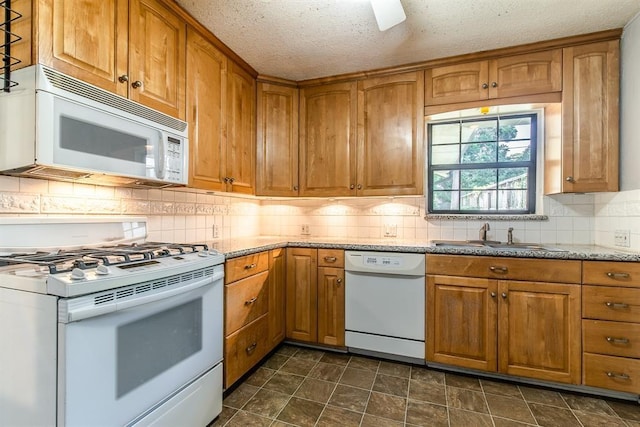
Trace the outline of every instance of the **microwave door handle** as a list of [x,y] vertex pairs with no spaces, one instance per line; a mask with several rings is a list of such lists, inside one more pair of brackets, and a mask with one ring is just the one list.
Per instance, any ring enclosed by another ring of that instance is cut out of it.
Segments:
[[164,135],[161,134],[158,143],[156,155],[155,169],[156,179],[165,179],[165,168],[166,154],[165,143],[164,145],[165,140]]

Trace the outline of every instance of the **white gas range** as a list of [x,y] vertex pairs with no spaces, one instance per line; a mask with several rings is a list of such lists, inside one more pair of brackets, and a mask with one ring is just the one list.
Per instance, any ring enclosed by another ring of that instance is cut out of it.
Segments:
[[220,413],[222,401],[223,292],[224,256],[202,245],[184,245],[144,242],[147,222],[142,218],[29,219],[21,218],[0,218],[0,373],[0,425],[20,426],[205,425]]

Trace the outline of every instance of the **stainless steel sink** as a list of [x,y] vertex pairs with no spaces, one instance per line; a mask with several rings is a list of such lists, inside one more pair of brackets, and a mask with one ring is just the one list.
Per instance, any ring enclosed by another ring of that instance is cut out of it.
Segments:
[[550,246],[538,244],[522,243],[517,243],[509,244],[504,242],[494,241],[470,240],[459,241],[457,240],[432,240],[431,245],[438,247],[461,248],[478,248],[498,250],[515,251],[537,251],[560,252],[567,252],[565,250]]

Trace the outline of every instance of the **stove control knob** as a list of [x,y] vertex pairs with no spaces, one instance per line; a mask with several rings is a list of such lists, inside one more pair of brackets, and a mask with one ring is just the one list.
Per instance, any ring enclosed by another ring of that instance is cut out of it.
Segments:
[[107,275],[111,273],[110,268],[104,265],[99,265],[96,269],[96,274],[101,275]]
[[86,275],[84,271],[78,268],[74,268],[71,273],[71,279],[74,280],[81,280],[86,278]]

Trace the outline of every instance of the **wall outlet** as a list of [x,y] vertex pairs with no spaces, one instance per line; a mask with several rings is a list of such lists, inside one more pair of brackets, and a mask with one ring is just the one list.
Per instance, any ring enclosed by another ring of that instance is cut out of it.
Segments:
[[304,235],[310,235],[310,229],[309,224],[302,224],[301,227],[301,234]]
[[385,224],[384,227],[384,236],[387,237],[396,237],[397,235],[397,224]]
[[219,225],[215,224],[213,226],[212,232],[213,230],[213,238],[219,238],[220,236],[220,229]]
[[614,235],[614,244],[615,246],[624,247],[630,247],[630,231],[628,230],[615,230]]

